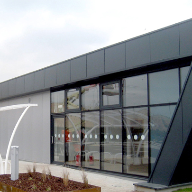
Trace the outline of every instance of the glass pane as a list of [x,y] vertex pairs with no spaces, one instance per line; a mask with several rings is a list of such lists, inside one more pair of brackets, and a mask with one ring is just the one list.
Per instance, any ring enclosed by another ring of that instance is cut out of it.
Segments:
[[101,118],[102,126],[101,141],[102,149],[102,157],[101,161],[103,170],[108,170],[118,172],[122,172],[122,114],[121,110],[109,110],[107,111],[103,111],[102,114]]
[[152,107],[150,109],[150,117],[151,121],[150,126],[151,130],[150,135],[151,133],[151,147],[150,145],[151,151],[151,171],[153,167],[157,156],[161,147],[163,141],[167,131],[169,124],[175,108],[175,105],[168,105],[170,106],[166,106]]
[[146,108],[134,108],[130,109],[125,109],[124,111],[123,120],[126,137],[125,141],[124,142],[124,172],[127,173],[148,176],[148,109]]
[[54,121],[54,161],[64,162],[64,118],[55,118]]
[[179,88],[178,73],[178,69],[174,69],[172,70],[168,70],[166,71],[153,73],[149,74],[150,95],[150,103],[153,104],[166,103],[177,102],[177,101],[179,97]]
[[64,91],[57,91],[59,92],[55,92],[51,93],[51,113],[60,113],[64,112]]
[[82,138],[83,151],[81,151],[85,154],[84,156],[83,167],[89,167],[97,169],[100,169],[100,127],[99,112],[88,112],[86,113],[82,113],[82,126],[83,140]]
[[182,89],[185,81],[190,67],[188,66],[186,67],[184,67],[180,69],[181,81],[181,89]]
[[147,105],[147,75],[139,75],[141,76],[132,77],[123,79],[123,98],[124,106],[134,106],[143,105]]
[[66,115],[66,119],[65,136],[65,158],[66,164],[72,165],[81,166],[81,160],[80,162],[81,156],[80,158],[81,150],[81,114],[79,113],[72,113]]
[[79,109],[79,89],[71,89],[67,91],[67,109]]
[[92,85],[84,86],[81,88],[82,100],[82,110],[88,110],[99,109],[99,84],[94,84]]
[[114,105],[120,104],[119,103],[119,83],[115,83],[113,84],[107,84],[102,86],[102,92],[103,106]]

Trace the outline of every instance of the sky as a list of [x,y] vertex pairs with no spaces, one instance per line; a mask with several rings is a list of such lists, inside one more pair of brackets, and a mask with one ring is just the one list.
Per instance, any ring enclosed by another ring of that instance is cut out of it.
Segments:
[[192,18],[192,0],[113,0],[0,0],[0,82],[8,80],[46,67],[66,60],[104,47],[168,26],[188,19]]

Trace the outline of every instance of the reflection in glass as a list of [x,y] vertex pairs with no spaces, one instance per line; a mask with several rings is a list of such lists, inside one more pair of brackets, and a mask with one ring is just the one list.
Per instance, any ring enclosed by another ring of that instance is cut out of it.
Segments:
[[67,109],[79,109],[79,89],[71,89],[67,91]]
[[168,105],[170,106],[165,106],[151,107],[150,110],[150,117],[151,121],[150,125],[151,131],[150,130],[151,136],[151,147],[150,145],[151,151],[151,171],[153,167],[157,156],[161,147],[163,141],[167,131],[169,124],[175,108],[175,105]]
[[150,104],[169,103],[173,102],[177,102],[179,95],[179,86],[178,73],[178,69],[174,69],[170,70],[159,72],[149,74],[149,78],[150,94]]
[[124,148],[124,172],[127,173],[135,174],[139,175],[148,176],[148,109],[146,108],[133,108],[129,109],[125,109],[123,112],[123,120],[125,132],[126,135],[124,143],[123,142]]
[[107,84],[102,86],[102,98],[103,106],[114,105],[120,104],[119,103],[119,97],[120,93],[119,88],[119,83],[116,83],[112,84]]
[[100,127],[99,112],[85,112],[87,113],[82,113],[82,146],[83,162],[83,167],[89,167],[97,169],[100,169]]
[[51,95],[51,113],[60,113],[64,112],[64,91],[59,91],[57,92],[52,92]]
[[89,110],[98,109],[99,107],[99,84],[94,84],[92,85],[84,86],[81,88],[82,104],[82,110]]
[[181,89],[182,89],[185,81],[190,67],[188,66],[186,67],[184,67],[180,69],[181,81]]
[[81,134],[81,117],[80,113],[69,113],[71,114],[67,114],[65,119],[66,123],[65,132],[65,158],[66,164],[72,165],[81,166],[81,160],[80,162],[81,156],[81,140],[79,135]]
[[139,75],[141,76],[137,76],[123,79],[123,98],[124,106],[132,106],[147,105],[147,75]]
[[64,118],[54,118],[54,161],[63,162],[64,162]]
[[[101,165],[103,170],[108,170],[118,172],[122,172],[122,114],[121,110],[107,110],[102,112],[101,116],[102,130],[101,136],[102,154]],[[109,135],[113,135],[112,139]],[[117,138],[113,136],[118,135]]]

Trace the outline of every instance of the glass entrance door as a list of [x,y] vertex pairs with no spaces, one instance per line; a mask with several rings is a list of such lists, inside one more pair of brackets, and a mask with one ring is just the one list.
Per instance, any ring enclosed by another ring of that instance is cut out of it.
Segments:
[[64,162],[64,156],[65,158],[64,151],[64,118],[60,118],[56,117],[57,118],[53,118],[53,125],[51,141],[52,151],[52,161],[59,162],[65,163]]

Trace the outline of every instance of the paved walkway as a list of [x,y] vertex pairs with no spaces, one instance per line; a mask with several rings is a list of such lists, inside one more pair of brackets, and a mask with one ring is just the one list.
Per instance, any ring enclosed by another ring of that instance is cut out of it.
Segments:
[[[88,179],[89,184],[100,186],[102,190],[102,192],[130,192],[134,191],[134,188],[133,183],[142,182],[144,181],[142,180],[118,176],[90,171],[85,171],[86,174]],[[69,179],[77,181],[82,182],[82,171],[80,170],[68,168],[62,167],[64,166],[49,164],[44,164],[36,163],[36,171],[41,173],[43,169],[47,170],[49,168],[51,172],[51,174],[55,176],[62,177],[63,173],[64,169],[66,171],[67,170],[69,174]],[[30,167],[32,170],[33,164],[32,162],[19,161],[19,172],[22,173],[27,172],[27,167]]]

